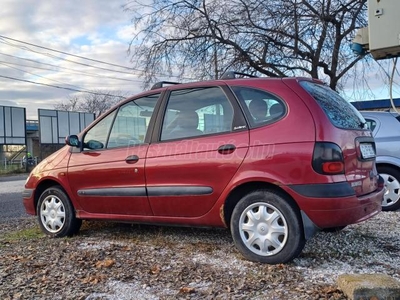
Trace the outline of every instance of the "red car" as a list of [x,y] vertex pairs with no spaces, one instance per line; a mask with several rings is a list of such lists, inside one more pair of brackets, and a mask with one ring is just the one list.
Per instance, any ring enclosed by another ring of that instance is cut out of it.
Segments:
[[304,78],[238,78],[226,76],[220,80],[170,85],[157,84],[151,90],[126,99],[96,120],[78,136],[72,135],[66,138],[66,146],[43,161],[32,171],[26,183],[22,200],[28,213],[36,215],[43,231],[52,236],[61,237],[77,234],[83,220],[107,220],[195,226],[226,227],[230,229],[235,245],[248,260],[273,264],[288,262],[300,254],[307,240],[318,230],[325,229],[332,230],[365,220],[379,213],[383,196],[383,182],[375,169],[375,142],[362,117],[350,104],[321,82]]

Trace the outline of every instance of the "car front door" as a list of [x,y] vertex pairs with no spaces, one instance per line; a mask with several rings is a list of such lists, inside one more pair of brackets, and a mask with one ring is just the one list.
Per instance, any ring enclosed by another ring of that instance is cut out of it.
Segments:
[[163,116],[158,122],[160,126],[159,132],[155,131],[157,142],[152,143],[149,148],[146,160],[146,177],[149,200],[154,216],[183,217],[198,217],[204,215],[213,207],[225,188],[240,166],[248,150],[249,136],[245,120],[236,101],[232,101],[228,98],[229,90],[223,86],[213,86],[182,89],[174,88],[169,94]]
[[159,97],[157,94],[127,102],[100,120],[83,135],[81,151],[72,151],[68,167],[68,178],[73,195],[85,212],[95,214],[144,215],[151,215],[152,213],[148,202],[145,185],[145,175],[144,171],[145,159],[148,148],[148,143],[146,139],[147,130],[155,107]]

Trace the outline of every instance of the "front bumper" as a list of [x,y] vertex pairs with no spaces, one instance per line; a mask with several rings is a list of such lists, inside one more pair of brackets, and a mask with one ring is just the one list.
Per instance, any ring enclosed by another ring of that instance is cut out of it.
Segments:
[[29,189],[25,188],[23,192],[22,191],[23,204],[25,208],[27,214],[34,215],[36,215],[35,201],[34,199],[35,189]]

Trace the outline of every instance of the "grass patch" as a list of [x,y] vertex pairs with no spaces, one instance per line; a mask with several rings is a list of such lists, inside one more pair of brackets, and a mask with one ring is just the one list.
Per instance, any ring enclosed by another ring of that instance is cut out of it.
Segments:
[[2,166],[0,166],[0,176],[5,176],[9,175],[20,174],[26,173],[28,172],[24,169],[26,168],[22,168],[18,165],[15,165],[7,166],[7,168],[4,167],[4,165]]
[[45,236],[43,232],[37,227],[32,227],[34,228],[30,228],[12,232],[8,233],[5,234],[3,238],[6,242],[13,242],[21,240],[26,240],[37,239],[42,237]]

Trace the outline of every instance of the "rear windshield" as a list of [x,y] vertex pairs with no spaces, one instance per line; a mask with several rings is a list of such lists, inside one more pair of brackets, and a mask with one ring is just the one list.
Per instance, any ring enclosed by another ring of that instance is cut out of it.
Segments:
[[345,100],[337,93],[328,87],[324,85],[313,82],[307,81],[303,81],[299,83],[308,93],[312,95],[328,117],[333,125],[339,128],[348,129],[367,129],[366,121],[356,108]]

